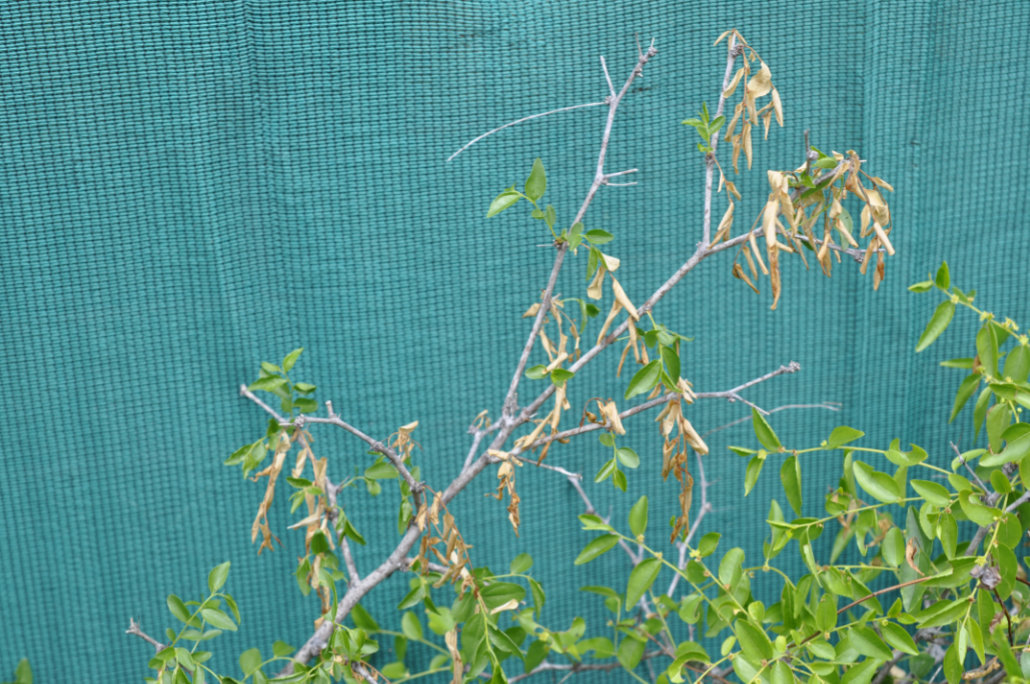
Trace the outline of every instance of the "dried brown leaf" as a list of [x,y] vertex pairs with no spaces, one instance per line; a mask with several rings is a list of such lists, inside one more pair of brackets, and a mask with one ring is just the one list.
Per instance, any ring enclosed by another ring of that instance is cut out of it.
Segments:
[[624,291],[620,283],[612,275],[611,282],[612,289],[615,298],[627,311],[630,317],[634,320],[639,320],[639,313]]

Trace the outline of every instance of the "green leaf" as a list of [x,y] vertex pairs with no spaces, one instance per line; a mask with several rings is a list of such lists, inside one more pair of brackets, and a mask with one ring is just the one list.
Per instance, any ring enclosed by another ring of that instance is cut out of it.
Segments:
[[988,454],[981,458],[980,465],[986,467],[991,467],[1010,462],[1022,461],[1030,452],[1030,424],[1022,423],[1015,423],[1003,431],[1002,437],[1006,442],[1006,446],[997,454]]
[[919,651],[911,635],[902,627],[895,623],[885,621],[880,624],[880,629],[884,639],[889,646],[910,655],[918,655]]
[[514,190],[514,186],[499,194],[491,203],[487,213],[486,217],[489,218],[509,208],[518,202],[524,195]]
[[614,474],[617,470],[617,461],[614,457],[605,462],[599,470],[594,479],[594,483],[601,482]]
[[401,622],[402,630],[405,636],[412,640],[418,641],[422,639],[422,629],[419,621],[413,612],[408,611],[403,614]]
[[625,399],[629,399],[639,394],[648,392],[654,388],[657,384],[661,373],[661,367],[660,363],[657,359],[652,361],[636,372],[630,381],[625,394]]
[[304,350],[304,348],[303,347],[295,349],[285,356],[282,363],[282,369],[286,372],[290,371]]
[[991,633],[991,638],[994,643],[994,651],[1003,665],[1007,674],[1008,674],[1014,679],[1022,676],[1022,670],[1012,653],[1012,647],[1006,642],[1005,629],[997,629]]
[[624,492],[626,492],[627,488],[627,480],[624,472],[616,469],[612,474],[612,485]]
[[639,537],[645,533],[648,520],[648,499],[645,494],[633,505],[630,511],[628,520],[630,529],[634,537]]
[[178,620],[184,623],[188,623],[190,616],[190,612],[180,598],[174,594],[169,594],[166,600],[166,603],[172,615]]
[[948,290],[950,286],[950,275],[947,263],[942,261],[942,263],[937,272],[935,279],[935,283],[940,289]]
[[610,532],[614,529],[600,518],[600,517],[594,514],[580,514],[578,518],[583,529],[588,531],[595,530],[606,531]]
[[275,392],[282,389],[287,383],[287,379],[277,376],[268,376],[270,377],[261,378],[250,384],[248,388],[251,392],[258,391],[262,391]]
[[901,496],[900,489],[896,481],[885,473],[876,471],[866,464],[860,461],[854,461],[854,474],[859,485],[872,496],[883,503],[895,503]]
[[544,214],[544,220],[546,225],[552,230],[556,221],[556,213],[554,207],[549,204],[545,207]]
[[769,451],[775,452],[781,449],[781,444],[776,435],[766,420],[756,409],[752,408],[752,419],[754,432],[759,442]]
[[873,630],[865,626],[856,626],[849,629],[847,633],[851,644],[860,654],[883,661],[890,660],[892,656],[890,649]]
[[936,482],[923,480],[913,479],[909,483],[917,493],[927,501],[936,506],[941,507],[946,507],[950,504],[951,496],[949,490],[942,485]]
[[535,365],[534,366],[527,368],[525,372],[526,377],[534,380],[542,378],[548,373],[545,365]]
[[971,492],[963,492],[958,498],[961,510],[972,521],[978,525],[985,526],[992,525],[995,521],[995,517],[1000,514],[997,510],[983,505],[980,501],[978,493]]
[[777,660],[770,670],[770,680],[771,684],[794,684],[796,680],[789,666],[782,660]]
[[749,462],[746,468],[745,483],[745,496],[747,496],[756,484],[762,469],[766,460],[766,453],[763,449],[759,454],[752,457]]
[[[350,613],[356,627],[366,630],[368,632],[374,632],[379,630],[379,626],[372,616],[360,603],[354,605]],[[292,652],[292,647],[287,646],[287,656]],[[276,655],[280,655],[278,652]]]
[[556,368],[551,371],[550,376],[552,384],[558,387],[562,386],[570,379],[574,376],[573,372],[563,368]]
[[612,534],[603,534],[593,539],[587,544],[574,561],[574,565],[582,565],[604,554],[616,545],[619,539],[618,535]]
[[946,650],[942,665],[945,677],[949,684],[960,684],[964,670],[963,664],[958,654],[957,646],[957,642],[953,642]]
[[773,655],[773,650],[771,642],[765,632],[744,619],[738,619],[733,626],[733,630],[740,644],[744,656],[753,662],[758,663],[762,661],[771,659]]
[[920,281],[922,282],[915,283],[909,286],[908,290],[915,293],[920,293],[928,291],[933,288],[933,281]]
[[950,423],[958,414],[978,387],[980,383],[981,377],[977,372],[966,377],[960,385],[957,391],[952,411],[948,420]]
[[666,372],[675,383],[680,378],[680,359],[678,354],[674,348],[666,346],[660,346],[660,353]]
[[915,351],[918,353],[930,346],[949,325],[953,317],[955,309],[955,304],[949,300],[945,300],[939,304],[919,339],[917,343]]
[[589,243],[593,245],[598,245],[605,244],[612,241],[614,237],[612,234],[606,231],[598,229],[593,229],[585,232],[584,236]]
[[1026,383],[1030,369],[1030,346],[1016,345],[1008,354],[1002,373],[1002,375],[1007,381],[1017,383]]
[[990,450],[995,453],[1002,451],[1002,435],[1006,429],[1010,424],[1012,415],[1008,405],[1000,403],[993,406],[987,413],[986,420],[986,429]]
[[631,672],[635,669],[640,662],[644,654],[645,648],[645,643],[635,638],[626,636],[622,639],[619,644],[616,652],[616,656],[620,664],[627,670]]
[[318,408],[318,404],[316,400],[305,398],[298,398],[293,401],[293,407],[297,409],[301,413],[308,413],[308,414],[317,412]]
[[720,115],[710,122],[708,129],[708,133],[712,135],[716,134],[725,122],[725,117]]
[[380,669],[380,673],[385,677],[391,679],[399,679],[404,678],[408,671],[403,662],[396,661],[387,664]]
[[974,437],[978,436],[979,432],[983,426],[989,408],[990,400],[993,395],[990,386],[983,388],[974,405],[973,419],[974,423]]
[[789,503],[796,515],[801,516],[802,500],[801,479],[800,464],[798,460],[795,456],[789,456],[783,463],[780,470],[780,479]]
[[532,567],[533,563],[533,557],[528,553],[521,553],[514,558],[511,562],[509,568],[510,573],[515,574],[520,574],[524,573]]
[[251,648],[244,652],[239,657],[239,665],[245,676],[249,676],[256,672],[262,665],[262,657],[258,648]]
[[569,230],[567,234],[567,239],[571,248],[575,251],[582,241],[583,225],[581,222],[576,222]]
[[201,617],[209,624],[216,628],[231,631],[236,631],[237,627],[235,623],[230,617],[220,610],[216,608],[205,608],[200,611]]
[[836,626],[838,617],[836,601],[836,596],[825,594],[820,599],[816,611],[816,624],[820,632],[830,632],[834,630]]
[[881,545],[881,553],[884,560],[888,566],[898,568],[905,562],[905,540],[904,535],[900,529],[896,526],[890,528],[885,535]]
[[226,561],[212,569],[209,574],[208,582],[209,589],[212,595],[217,592],[224,584],[228,575],[230,567],[230,562]]
[[655,558],[650,558],[642,561],[633,568],[628,579],[626,593],[626,606],[630,607],[635,605],[650,588],[655,580],[661,568],[661,561]]
[[976,346],[980,362],[983,369],[991,376],[997,376],[998,371],[997,367],[998,347],[998,342],[994,330],[989,321],[981,328],[976,337]]
[[536,158],[533,165],[531,172],[525,183],[525,194],[531,201],[535,202],[539,200],[545,192],[547,183],[544,166],[540,158]]
[[314,385],[309,383],[303,382],[298,382],[293,385],[294,390],[301,394],[308,394],[316,390],[318,388]]
[[627,447],[620,447],[616,449],[616,457],[621,464],[628,468],[633,469],[638,468],[640,461],[639,455],[631,448]]
[[721,560],[718,571],[718,576],[720,584],[729,589],[732,589],[742,575],[742,565],[744,558],[744,552],[740,547],[735,547],[726,553]]
[[399,478],[399,474],[394,465],[387,461],[381,460],[366,468],[364,476],[374,480],[391,479]]
[[865,433],[859,430],[846,426],[840,426],[835,428],[827,439],[825,448],[830,449],[834,449],[851,442],[862,437]]

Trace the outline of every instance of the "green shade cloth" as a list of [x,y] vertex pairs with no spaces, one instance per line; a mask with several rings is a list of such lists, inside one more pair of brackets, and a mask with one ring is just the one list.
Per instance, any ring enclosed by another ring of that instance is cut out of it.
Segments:
[[[0,442],[0,674],[29,656],[40,682],[140,681],[152,648],[122,633],[133,615],[156,637],[172,624],[163,597],[202,598],[208,569],[231,558],[228,588],[242,606],[242,629],[214,640],[215,664],[232,674],[239,652],[280,638],[298,646],[310,633],[318,602],[299,598],[291,574],[302,549],[281,490],[270,518],[285,547],[257,557],[247,534],[263,489],[220,464],[234,449],[261,436],[267,418],[235,390],[256,377],[258,363],[306,347],[295,373],[351,422],[379,439],[417,418],[423,474],[439,489],[458,471],[470,444],[466,429],[481,409],[497,413],[530,323],[518,317],[539,294],[553,257],[544,228],[519,209],[485,221],[489,201],[543,158],[560,224],[572,219],[592,176],[605,114],[602,107],[564,113],[503,130],[447,163],[447,157],[474,136],[525,115],[602,99],[607,91],[598,56],[620,83],[635,63],[637,33],[660,49],[618,114],[606,169],[638,168],[638,186],[602,189],[586,218],[586,227],[610,230],[629,297],[641,301],[690,254],[700,235],[703,165],[693,131],[678,123],[717,98],[726,52],[711,43],[725,29],[737,26],[768,63],[782,94],[787,123],[756,147],[755,171],[741,179],[738,230],[760,209],[765,168],[795,168],[806,127],[820,149],[857,150],[872,172],[893,182],[894,246],[881,289],[843,263],[829,281],[791,261],[779,310],[730,277],[730,254],[706,261],[658,309],[659,320],[696,340],[683,348],[684,373],[700,391],[729,388],[795,359],[804,371],[756,387],[749,397],[763,406],[841,402],[842,411],[800,410],[775,414],[772,422],[786,443],[813,446],[841,422],[864,429],[870,445],[917,442],[940,464],[950,460],[949,439],[966,448],[974,443],[968,416],[944,426],[959,374],[937,366],[939,359],[968,355],[976,320],[963,319],[928,353],[911,353],[936,300],[904,289],[948,258],[956,285],[980,290],[983,307],[1028,323],[1027,162],[1030,128],[1024,84],[1030,5],[1016,1],[784,2],[311,2],[251,1],[75,2],[0,2],[0,271],[5,435]],[[531,551],[548,596],[544,619],[561,628],[577,613],[598,633],[607,619],[598,598],[576,591],[581,584],[623,583],[629,564],[616,554],[573,571],[570,561],[587,540],[574,517],[584,506],[569,483],[551,471],[519,470],[523,528],[517,540],[508,528],[503,504],[484,497],[497,483],[488,472],[452,507],[477,563],[504,569],[517,552]],[[740,497],[744,462],[724,447],[755,442],[747,424],[711,434],[709,528],[757,557],[769,496],[783,496],[771,471],[747,501]],[[676,507],[676,487],[660,482],[655,428],[645,416],[627,425],[644,463],[621,496],[607,484],[587,488],[597,508],[618,520],[641,493],[652,496],[650,534],[660,540]],[[348,489],[343,504],[369,543],[355,551],[365,573],[396,536],[393,488],[377,500]],[[371,463],[361,442],[322,428],[315,446],[339,479]],[[592,478],[606,452],[591,436],[553,450],[547,460]],[[620,396],[612,358],[572,386],[572,424],[591,395]],[[815,508],[838,477],[839,458],[823,453],[805,461],[806,505]],[[696,404],[690,417],[702,432],[747,414],[741,405]],[[384,625],[407,585],[397,576],[364,603]],[[558,284],[563,295],[583,296],[585,257],[581,252]]]

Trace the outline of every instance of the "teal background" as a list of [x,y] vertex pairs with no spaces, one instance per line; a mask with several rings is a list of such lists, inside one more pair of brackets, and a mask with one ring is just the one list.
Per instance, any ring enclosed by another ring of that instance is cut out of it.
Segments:
[[[608,251],[624,259],[619,279],[639,302],[691,253],[700,233],[703,163],[682,120],[717,98],[726,52],[711,43],[725,28],[738,27],[769,64],[784,101],[786,125],[759,145],[737,219],[741,227],[761,208],[764,169],[797,166],[805,127],[819,148],[858,151],[871,171],[893,182],[894,257],[879,293],[853,267],[837,267],[832,280],[791,265],[778,311],[731,277],[728,254],[705,261],[658,309],[659,320],[696,339],[684,352],[684,373],[700,391],[725,389],[796,359],[804,372],[771,381],[748,395],[761,405],[841,401],[842,412],[792,411],[771,419],[785,442],[813,445],[841,422],[866,430],[869,445],[918,442],[941,464],[950,460],[948,441],[973,444],[969,418],[944,426],[959,374],[937,366],[939,359],[966,355],[976,323],[966,316],[929,352],[911,352],[937,300],[904,289],[948,259],[956,285],[979,289],[981,306],[1028,323],[1027,179],[1030,129],[1025,88],[1030,6],[1021,2],[556,2],[261,2],[257,1],[17,2],[0,2],[0,344],[4,359],[5,433],[0,443],[0,674],[27,655],[40,682],[140,681],[152,648],[122,633],[133,615],[155,636],[171,625],[164,596],[202,597],[209,568],[232,559],[228,589],[242,606],[242,628],[213,642],[218,665],[231,674],[238,652],[282,638],[298,646],[307,638],[318,607],[297,594],[291,574],[300,547],[281,491],[270,520],[285,547],[256,557],[249,526],[264,489],[220,464],[230,452],[264,432],[264,414],[236,394],[265,361],[305,346],[296,374],[351,422],[379,439],[417,418],[423,471],[442,490],[465,458],[470,420],[484,408],[496,416],[529,322],[518,317],[540,292],[552,259],[541,226],[517,210],[484,221],[489,200],[543,158],[560,223],[572,217],[590,181],[604,119],[603,108],[579,110],[505,129],[446,163],[459,146],[486,130],[531,113],[601,99],[607,93],[598,55],[621,83],[636,60],[635,32],[661,50],[618,114],[607,169],[639,168],[636,187],[602,189],[585,221],[618,236]],[[573,571],[570,563],[587,539],[573,516],[582,509],[574,490],[553,472],[521,470],[522,536],[513,538],[487,472],[453,506],[476,562],[503,569],[516,552],[530,551],[549,597],[545,617],[560,628],[578,613],[599,633],[606,617],[598,598],[575,591],[580,584],[623,583],[629,563],[615,555]],[[747,424],[713,434],[707,468],[715,510],[704,524],[756,557],[769,497],[780,493],[771,471],[747,501],[740,497],[744,463],[724,446],[754,443]],[[627,495],[614,496],[607,484],[588,489],[597,507],[619,519],[642,492],[651,495],[651,534],[660,539],[675,505],[675,487],[660,482],[654,426],[643,417],[627,425],[644,462]],[[396,535],[394,512],[350,489],[345,505],[370,544],[356,553],[365,573]],[[338,478],[370,463],[361,443],[322,429],[315,448]],[[592,477],[605,455],[590,437],[551,451],[549,461]],[[805,460],[809,507],[837,480],[838,459],[824,454]],[[703,431],[747,414],[740,405],[698,403],[689,417]],[[364,603],[384,624],[407,585],[395,577]],[[572,260],[558,289],[570,297],[582,292],[585,257]],[[610,382],[611,360],[596,363],[602,390],[616,397],[626,381]],[[574,415],[593,393],[573,385]]]

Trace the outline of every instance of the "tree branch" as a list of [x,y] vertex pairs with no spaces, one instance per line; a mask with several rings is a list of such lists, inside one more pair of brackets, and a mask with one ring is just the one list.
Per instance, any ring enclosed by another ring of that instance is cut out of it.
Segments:
[[[550,308],[553,291],[568,248],[568,242],[563,242],[558,245],[554,263],[527,341],[523,348],[503,404],[503,416],[513,417],[518,410],[517,391],[531,351],[543,325],[544,320]],[[642,74],[643,67],[657,52],[652,43],[646,51],[640,54],[636,65],[618,93],[614,93],[606,99],[608,111],[593,181],[571,225],[581,222],[597,191],[606,182],[608,177],[604,172],[604,164],[614,119],[619,105],[633,81]],[[524,422],[528,417],[519,421]]]

